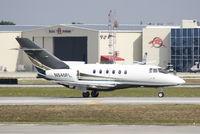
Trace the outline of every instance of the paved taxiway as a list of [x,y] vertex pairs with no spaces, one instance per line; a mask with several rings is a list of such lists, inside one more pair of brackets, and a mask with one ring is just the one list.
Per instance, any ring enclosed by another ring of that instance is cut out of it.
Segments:
[[158,126],[152,125],[154,126],[148,125],[56,125],[36,124],[0,124],[0,133],[5,134],[59,134],[89,134],[87,133],[96,134],[123,134],[134,134],[132,133],[139,134],[188,134],[199,134],[200,130],[200,126]]
[[0,105],[60,105],[79,104],[200,104],[200,98],[196,98],[190,97],[192,98],[178,97],[166,97],[162,98],[152,97],[115,97],[89,98],[73,98],[55,97],[0,97]]

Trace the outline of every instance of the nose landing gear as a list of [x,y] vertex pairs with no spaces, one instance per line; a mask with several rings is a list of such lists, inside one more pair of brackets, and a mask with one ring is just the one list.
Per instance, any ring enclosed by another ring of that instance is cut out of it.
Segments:
[[161,98],[164,97],[164,93],[163,88],[159,88],[158,98],[159,97]]

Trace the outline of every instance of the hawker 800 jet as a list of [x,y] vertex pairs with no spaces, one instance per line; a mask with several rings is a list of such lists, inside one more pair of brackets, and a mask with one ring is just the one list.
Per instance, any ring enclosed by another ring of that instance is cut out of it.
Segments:
[[168,72],[160,67],[152,65],[148,65],[143,63],[137,63],[129,65],[121,64],[78,64],[80,63],[69,64],[66,62],[59,59],[45,50],[45,49],[41,48],[29,39],[25,38],[16,38],[21,47],[18,49],[24,51],[28,56],[38,73],[38,75],[48,80],[56,81],[57,83],[69,88],[73,89],[77,89],[81,91],[83,97],[89,97],[90,95],[93,97],[98,97],[100,91],[108,91],[127,88],[144,87],[154,87],[159,89],[158,96],[162,97],[164,96],[163,87],[172,86],[176,86],[185,83],[185,81],[177,76],[173,74]]

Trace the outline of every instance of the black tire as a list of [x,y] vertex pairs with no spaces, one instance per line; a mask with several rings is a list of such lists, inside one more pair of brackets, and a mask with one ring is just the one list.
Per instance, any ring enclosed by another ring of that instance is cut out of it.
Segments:
[[83,92],[82,95],[84,98],[88,98],[90,95],[90,93],[88,92]]
[[158,95],[158,97],[162,98],[163,96],[164,98],[164,92],[159,92]]
[[91,94],[92,97],[98,97],[99,96],[99,92],[95,91],[92,91]]

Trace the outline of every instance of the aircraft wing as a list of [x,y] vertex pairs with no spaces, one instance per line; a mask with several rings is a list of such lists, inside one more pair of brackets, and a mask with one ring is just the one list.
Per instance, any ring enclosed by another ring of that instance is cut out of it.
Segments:
[[93,88],[106,89],[115,87],[119,84],[121,83],[118,82],[113,82],[115,81],[111,82],[108,82],[104,81],[106,82],[98,81],[100,82],[96,81],[85,81],[71,82],[61,82],[59,81],[60,84],[67,85],[70,87],[71,85],[71,87],[75,86],[73,87],[78,87]]

